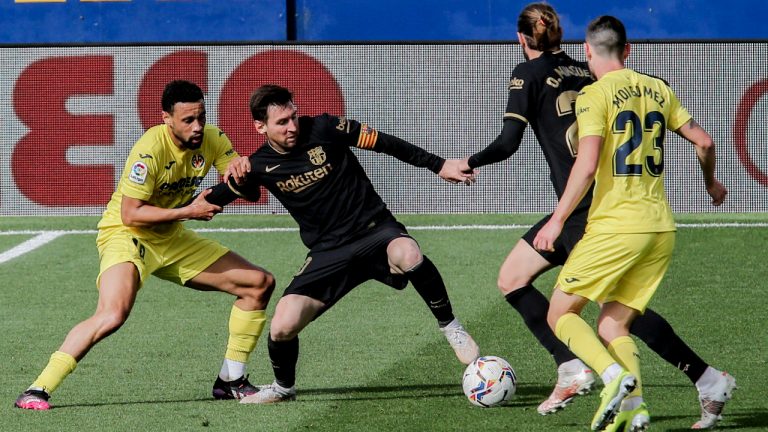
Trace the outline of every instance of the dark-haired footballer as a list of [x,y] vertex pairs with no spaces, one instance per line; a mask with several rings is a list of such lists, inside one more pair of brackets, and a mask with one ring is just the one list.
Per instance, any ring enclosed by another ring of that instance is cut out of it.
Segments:
[[[205,198],[210,202],[223,206],[239,197],[256,201],[262,185],[278,199],[299,224],[301,239],[309,250],[306,260],[279,300],[271,323],[268,344],[275,380],[255,394],[242,399],[240,403],[272,403],[296,399],[295,378],[299,349],[299,334],[308,324],[330,308],[352,289],[368,280],[377,280],[398,289],[403,289],[409,280],[430,309],[444,335],[462,363],[468,364],[478,356],[478,346],[455,317],[442,277],[431,260],[422,254],[419,246],[387,208],[352,151],[353,147],[386,153],[417,167],[425,167],[439,174],[444,163],[443,159],[405,141],[353,120],[329,115],[299,117],[290,90],[276,85],[266,85],[257,89],[250,98],[250,107],[256,130],[266,136],[267,143],[250,156],[250,172],[237,184],[233,178],[214,187]],[[468,180],[472,174],[463,174],[448,180],[455,182]]]
[[100,268],[97,283],[99,291],[98,304],[93,315],[72,328],[43,371],[30,387],[17,398],[15,406],[22,409],[45,410],[50,408],[49,397],[94,345],[119,329],[128,318],[143,282],[152,274],[180,285],[203,291],[218,290],[236,296],[229,318],[229,335],[224,362],[212,390],[215,399],[238,399],[258,391],[245,377],[245,365],[266,323],[265,311],[275,284],[272,274],[252,264],[215,241],[200,237],[180,223],[186,219],[209,220],[221,211],[220,207],[206,202],[202,196],[187,204],[212,166],[224,175],[240,175],[239,158],[227,136],[215,126],[206,124],[206,113],[203,92],[196,84],[186,81],[172,81],[165,86],[161,101],[163,123],[147,130],[130,151],[120,181],[98,225],[97,247],[99,252]]

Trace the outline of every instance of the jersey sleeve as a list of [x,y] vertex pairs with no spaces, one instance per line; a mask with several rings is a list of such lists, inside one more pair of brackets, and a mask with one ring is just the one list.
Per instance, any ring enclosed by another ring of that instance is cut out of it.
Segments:
[[213,142],[215,150],[213,164],[219,173],[223,174],[232,160],[239,156],[237,152],[234,149],[231,142],[225,133],[218,128],[213,128],[212,133],[216,134]]
[[685,107],[683,107],[673,90],[669,88],[670,113],[667,126],[668,130],[676,131],[691,119],[692,117]]
[[512,75],[507,84],[508,98],[503,120],[512,119],[517,120],[527,124],[531,116],[530,112],[532,105],[531,98],[535,96],[537,92],[535,90],[536,82],[528,71],[526,63],[520,63],[513,71]]
[[604,137],[607,124],[607,114],[605,100],[599,90],[590,85],[584,88],[579,94],[577,98],[575,107],[578,126],[579,139],[588,136],[599,136]]
[[336,140],[347,145],[367,150],[371,150],[390,155],[402,161],[417,167],[426,167],[435,173],[439,172],[444,163],[444,159],[404,140],[395,136],[380,132],[365,123],[343,117],[325,116],[324,120],[329,122],[331,133]]
[[139,143],[132,148],[126,161],[124,169],[120,181],[120,191],[126,196],[144,201],[147,201],[153,194],[157,177],[157,161],[156,157],[149,149],[145,149]]

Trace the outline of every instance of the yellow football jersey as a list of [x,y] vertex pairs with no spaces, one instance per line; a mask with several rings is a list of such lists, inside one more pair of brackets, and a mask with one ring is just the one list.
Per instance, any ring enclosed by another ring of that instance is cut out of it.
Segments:
[[592,232],[619,233],[660,232],[675,230],[674,220],[664,189],[664,142],[667,129],[675,131],[692,118],[670,88],[663,80],[636,72],[629,68],[607,73],[596,82],[584,88],[577,98],[576,111],[580,139],[587,136],[599,136],[603,138],[596,175],[592,202],[589,213],[587,231]]
[[[144,201],[153,206],[164,208],[176,208],[190,200],[212,166],[220,173],[224,172],[231,160],[238,156],[227,136],[217,126],[205,125],[203,142],[199,149],[193,150],[181,149],[173,143],[166,125],[162,124],[148,129],[131,149],[118,185],[98,225],[99,228],[122,226],[121,213],[121,203],[123,195]],[[151,227],[129,227],[136,237],[146,239],[161,238],[172,233],[181,228],[180,222],[156,224]]]

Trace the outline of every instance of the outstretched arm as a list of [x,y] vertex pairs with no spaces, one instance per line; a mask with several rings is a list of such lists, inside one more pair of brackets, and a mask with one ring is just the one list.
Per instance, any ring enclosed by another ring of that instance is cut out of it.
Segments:
[[522,139],[526,124],[519,120],[510,118],[505,120],[501,134],[490,144],[483,150],[465,159],[452,159],[446,160],[442,170],[439,174],[444,179],[450,182],[454,182],[462,181],[468,184],[474,182],[474,177],[467,179],[462,177],[470,174],[474,175],[474,169],[486,165],[502,161],[507,159],[518,150]]
[[473,155],[468,158],[468,164],[470,168],[477,168],[482,166],[499,162],[507,159],[518,150],[527,124],[517,119],[509,118],[504,120],[504,125],[501,134],[490,144],[483,150]]
[[121,219],[126,226],[135,227],[145,227],[152,226],[157,224],[190,219],[203,220],[211,220],[214,216],[223,210],[220,206],[207,201],[205,197],[209,192],[205,190],[185,206],[171,209],[158,207],[141,200],[123,195],[121,202]]
[[712,198],[712,205],[717,206],[722,204],[727,194],[727,190],[715,177],[716,158],[715,147],[714,143],[711,137],[695,120],[691,119],[678,129],[675,132],[690,142],[695,146],[697,156],[704,178],[706,190]]

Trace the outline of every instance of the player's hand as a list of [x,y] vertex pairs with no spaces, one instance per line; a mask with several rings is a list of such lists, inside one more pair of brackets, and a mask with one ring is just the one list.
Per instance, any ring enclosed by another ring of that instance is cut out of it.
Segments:
[[539,231],[533,241],[533,245],[536,250],[552,252],[554,251],[554,244],[562,230],[562,225],[550,219]]
[[201,220],[206,221],[210,221],[214,216],[222,211],[222,207],[208,202],[204,197],[211,193],[211,189],[204,189],[187,207],[188,211],[190,212],[189,219]]
[[712,197],[712,205],[716,206],[720,206],[724,201],[728,192],[726,188],[718,180],[714,180],[712,184],[707,186],[707,190],[708,194]]
[[241,184],[245,177],[250,171],[251,167],[249,157],[242,156],[232,160],[223,175],[223,180],[226,184],[228,181],[231,176],[237,184]]
[[441,178],[453,184],[462,183],[469,185],[475,183],[475,172],[467,165],[466,160],[452,159],[447,159],[438,174]]

